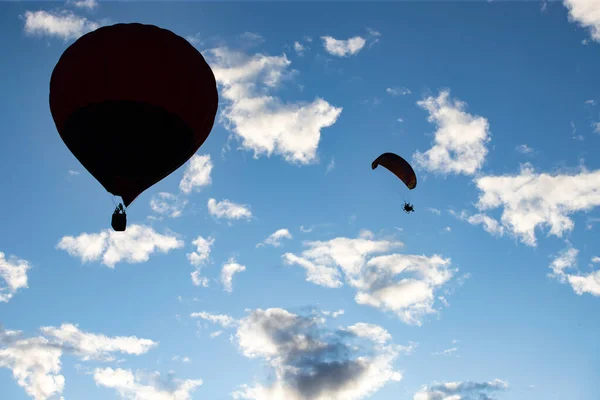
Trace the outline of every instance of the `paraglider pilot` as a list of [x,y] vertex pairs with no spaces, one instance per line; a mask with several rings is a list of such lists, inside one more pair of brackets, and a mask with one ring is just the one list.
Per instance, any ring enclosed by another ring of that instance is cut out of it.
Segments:
[[414,210],[413,205],[409,204],[410,203],[405,202],[403,206],[403,210],[408,214],[409,213],[414,212]]

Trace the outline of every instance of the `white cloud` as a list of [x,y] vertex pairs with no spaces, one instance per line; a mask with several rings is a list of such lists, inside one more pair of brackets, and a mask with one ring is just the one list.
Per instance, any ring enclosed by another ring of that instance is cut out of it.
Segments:
[[71,256],[80,257],[83,262],[95,261],[99,260],[110,268],[114,268],[115,264],[120,262],[135,263],[145,262],[156,250],[165,253],[183,247],[184,242],[173,235],[161,235],[148,226],[133,224],[124,232],[118,232],[108,229],[93,234],[83,233],[76,237],[66,236],[59,241],[57,248],[68,252]]
[[188,194],[195,190],[198,191],[202,188],[211,184],[212,183],[211,174],[213,167],[210,155],[201,155],[194,154],[187,163],[183,178],[180,182],[179,187],[183,193]]
[[68,174],[72,176],[76,175],[80,175],[80,172],[73,170],[68,170]]
[[477,213],[470,216],[466,210],[464,210],[459,214],[451,210],[450,209],[450,214],[458,218],[467,222],[472,225],[482,225],[485,231],[493,235],[498,236],[503,236],[505,232],[505,228],[501,224],[500,222],[493,218],[487,215],[482,213]]
[[209,334],[210,338],[215,338],[219,336],[224,332],[222,331],[216,331],[212,332],[210,335]]
[[200,270],[195,270],[189,275],[191,275],[192,283],[196,286],[208,287],[209,281],[207,277],[204,277],[200,275]]
[[56,13],[41,10],[36,12],[28,11],[25,12],[25,24],[24,29],[27,34],[39,36],[52,36],[60,38],[66,41],[72,39],[76,39],[84,34],[97,29],[100,25],[85,18],[76,15],[69,11],[64,11]]
[[200,318],[220,325],[225,328],[235,327],[238,323],[238,321],[232,317],[222,314],[214,314],[202,311],[203,312],[199,312],[191,313],[189,317],[196,318]]
[[432,207],[428,207],[427,210],[437,215],[441,215],[441,211],[438,209]]
[[189,379],[183,380],[173,378],[170,373],[166,380],[162,378],[158,372],[150,373],[139,371],[135,374],[129,369],[97,368],[94,371],[94,379],[97,385],[115,389],[122,399],[133,400],[190,400],[197,387],[203,384],[202,379]]
[[160,192],[151,198],[150,205],[151,209],[156,213],[161,214],[165,214],[172,218],[176,218],[181,216],[183,208],[187,205],[188,202],[187,199],[180,199],[176,196],[170,193],[164,192]]
[[241,219],[251,219],[252,215],[249,205],[244,205],[235,203],[225,199],[219,202],[214,199],[215,198],[210,198],[207,204],[209,212],[211,215],[217,218],[223,218],[232,220]]
[[580,26],[589,30],[590,35],[593,40],[600,42],[600,3],[594,0],[563,0],[563,3],[569,11],[569,19],[571,22],[575,22]]
[[494,392],[503,391],[508,389],[508,383],[498,379],[488,382],[458,381],[450,382],[434,383],[428,387],[424,386],[419,392],[414,395],[413,400],[494,400],[495,398],[489,393]]
[[[577,295],[588,293],[594,296],[600,296],[600,269],[587,273],[582,273],[577,270],[576,261],[579,251],[570,246],[558,254],[552,262],[550,266],[552,273],[548,275],[555,278],[562,283],[569,283]],[[566,272],[568,270],[576,270],[573,274]],[[592,259],[592,263],[600,260],[596,260]]]
[[583,103],[586,105],[592,106],[596,105],[596,101],[594,99],[591,99],[587,100]]
[[215,240],[212,236],[206,239],[201,236],[199,236],[191,243],[196,246],[196,251],[187,254],[187,257],[191,264],[196,267],[196,270],[191,273],[191,278],[194,285],[199,286],[208,287],[208,278],[200,276],[201,267],[207,263],[210,259],[211,248],[214,244]]
[[138,355],[146,352],[156,345],[154,341],[132,337],[111,337],[80,331],[76,325],[65,323],[60,328],[50,327],[42,327],[41,332],[50,338],[40,336],[23,339],[21,331],[12,331],[0,329],[0,367],[11,369],[18,385],[24,388],[27,394],[36,400],[47,400],[61,395],[65,386],[65,378],[60,374],[61,366],[61,358],[64,352],[71,353],[85,360],[94,359],[101,361],[113,360],[109,353],[118,352]]
[[299,56],[303,56],[305,51],[309,50],[310,49],[309,47],[304,45],[297,41],[295,41],[294,44],[294,49]]
[[359,36],[352,37],[346,40],[339,40],[334,38],[330,36],[322,36],[323,44],[325,49],[329,54],[340,57],[346,57],[357,54],[364,47],[366,43],[365,39]]
[[392,339],[392,338],[388,331],[380,326],[372,324],[364,323],[357,323],[347,328],[348,331],[351,332],[357,336],[367,338],[377,343],[384,344]]
[[398,96],[403,95],[401,96],[407,95],[412,93],[409,88],[401,87],[392,88],[388,87],[387,89],[386,87],[386,92],[392,96]]
[[459,349],[455,347],[453,348],[448,349],[441,351],[443,352],[435,352],[431,354],[433,355],[438,355],[447,356],[455,354],[458,350]]
[[257,244],[256,247],[261,247],[265,245],[270,245],[274,247],[280,247],[282,239],[292,239],[292,235],[290,233],[288,229],[279,229],[268,237],[262,242]]
[[28,261],[18,258],[14,256],[6,258],[5,253],[0,252],[0,278],[5,281],[5,285],[0,286],[0,302],[7,302],[21,289],[28,288],[28,281],[27,272],[31,267]]
[[591,262],[594,263],[600,263],[600,257],[596,256],[594,257],[592,257]]
[[54,339],[53,342],[58,344],[61,348],[66,349],[85,360],[93,360],[112,361],[115,359],[110,354],[116,352],[127,354],[140,355],[145,353],[158,345],[156,342],[148,339],[140,339],[134,336],[124,337],[110,337],[100,334],[82,332],[76,325],[65,323],[58,328],[50,326],[40,328],[40,331],[46,336]]
[[381,255],[367,258],[377,253],[385,253],[403,245],[400,241],[376,240],[370,231],[363,231],[359,237],[355,239],[340,237],[327,241],[305,242],[306,249],[299,256],[288,252],[282,256],[285,263],[299,265],[307,271],[307,281],[326,287],[335,288],[342,286],[341,272],[348,284],[357,290],[355,301],[359,304],[367,305],[396,313],[401,320],[408,324],[421,325],[425,315],[437,312],[433,306],[436,299],[434,293],[449,281],[458,269],[450,269],[450,260],[434,255],[430,257],[418,255],[394,254]]
[[196,251],[187,254],[187,258],[193,266],[199,267],[206,264],[209,261],[212,248],[215,242],[215,238],[210,236],[206,239],[201,236],[199,236],[191,243],[196,246]]
[[342,281],[340,280],[341,276],[337,268],[324,265],[319,265],[312,262],[311,261],[291,253],[285,253],[282,257],[284,262],[288,265],[296,264],[305,269],[307,274],[306,281],[325,287],[332,288],[337,288],[343,285]]
[[[351,400],[360,399],[372,395],[389,382],[400,381],[402,377],[401,373],[393,369],[393,364],[400,352],[399,346],[390,343],[391,335],[378,325],[358,324],[351,327],[334,330],[326,327],[322,318],[300,316],[279,308],[273,308],[265,310],[259,309],[251,311],[249,316],[241,320],[235,336],[239,348],[247,358],[262,358],[273,371],[274,381],[267,386],[257,382],[253,385],[244,385],[232,394],[234,399],[247,399],[274,400],[278,399],[295,400],[309,399],[320,400]],[[357,340],[362,342],[362,346],[354,346]]]
[[525,144],[521,144],[521,145],[516,146],[515,150],[523,154],[528,154],[533,152],[534,151],[532,148]]
[[232,291],[232,280],[234,275],[241,272],[245,271],[246,267],[236,262],[235,258],[230,258],[223,266],[221,272],[221,282],[224,286],[224,290],[231,293]]
[[344,314],[346,312],[342,309],[340,309],[340,310],[332,312],[326,311],[321,311],[323,315],[327,316],[331,316],[332,318],[336,318],[339,316]]
[[264,155],[269,156],[273,154],[281,155],[286,161],[296,164],[309,164],[317,161],[316,152],[320,141],[322,129],[331,126],[337,121],[342,109],[334,107],[320,97],[309,103],[284,103],[278,98],[267,94],[293,73],[288,71],[290,63],[286,56],[269,56],[258,54],[251,57],[241,53],[231,51],[226,48],[216,48],[208,51],[209,60],[217,81],[222,87],[221,95],[230,103],[222,110],[221,117],[226,122],[226,126],[240,139],[242,149],[254,151],[254,158]]
[[549,234],[561,237],[563,233],[573,229],[574,223],[568,216],[573,213],[580,211],[587,211],[600,205],[600,170],[591,172],[584,170],[575,174],[564,173],[551,175],[547,173],[535,173],[530,164],[525,164],[518,175],[490,176],[484,176],[474,180],[481,193],[476,207],[481,210],[486,210],[503,207],[501,221],[504,228],[520,238],[522,242],[532,246],[536,245],[535,229],[541,227],[549,227]]
[[241,39],[246,42],[247,45],[251,46],[255,46],[265,42],[265,39],[259,34],[251,32],[244,32],[244,33],[240,35]]
[[[0,367],[11,369],[13,373],[13,377],[29,396],[36,400],[46,400],[61,394],[64,389],[65,379],[60,373],[62,350],[58,347],[51,346],[48,340],[41,337],[10,341],[7,346],[0,347]],[[7,339],[7,336],[15,336],[21,332],[8,331],[8,334],[0,329],[0,344]]]
[[435,124],[438,128],[435,134],[435,145],[424,153],[418,151],[413,155],[417,164],[430,171],[445,174],[459,174],[474,175],[482,166],[488,151],[486,144],[490,141],[489,124],[486,118],[469,114],[465,111],[466,103],[456,100],[449,100],[450,91],[444,89],[437,98],[430,97],[416,103],[429,112],[428,121]]
[[92,10],[97,7],[98,7],[98,4],[96,0],[67,0],[67,4],[71,4],[76,7],[78,8]]

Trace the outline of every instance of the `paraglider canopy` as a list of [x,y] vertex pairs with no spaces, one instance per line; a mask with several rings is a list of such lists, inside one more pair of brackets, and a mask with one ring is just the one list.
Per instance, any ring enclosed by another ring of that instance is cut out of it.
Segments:
[[50,108],[57,129],[66,146],[87,170],[111,194],[121,196],[126,207],[144,191],[184,164],[206,140],[213,126],[218,106],[218,95],[214,74],[202,55],[186,40],[170,31],[151,25],[129,23],[102,27],[84,35],[67,48],[54,68],[50,83]]
[[372,170],[376,169],[378,165],[381,165],[393,173],[411,190],[415,188],[417,184],[417,180],[415,172],[408,162],[396,154],[387,152],[389,153],[383,153],[372,162]]

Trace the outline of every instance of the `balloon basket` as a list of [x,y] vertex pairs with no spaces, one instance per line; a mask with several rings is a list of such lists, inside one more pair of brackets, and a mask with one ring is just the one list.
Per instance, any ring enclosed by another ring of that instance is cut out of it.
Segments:
[[112,221],[111,225],[114,231],[121,232],[126,230],[127,221],[126,216],[126,214],[113,214],[112,217]]

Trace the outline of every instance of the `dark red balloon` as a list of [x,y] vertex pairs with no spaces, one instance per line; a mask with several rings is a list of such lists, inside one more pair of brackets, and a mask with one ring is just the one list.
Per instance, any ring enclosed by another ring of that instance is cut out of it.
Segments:
[[212,131],[218,107],[218,94],[214,74],[202,55],[188,41],[168,30],[151,25],[129,23],[102,27],[81,37],[66,49],[53,71],[50,84],[50,108],[57,129],[66,146],[87,170],[113,195],[121,196],[126,207],[144,191],[180,167],[199,149]]

